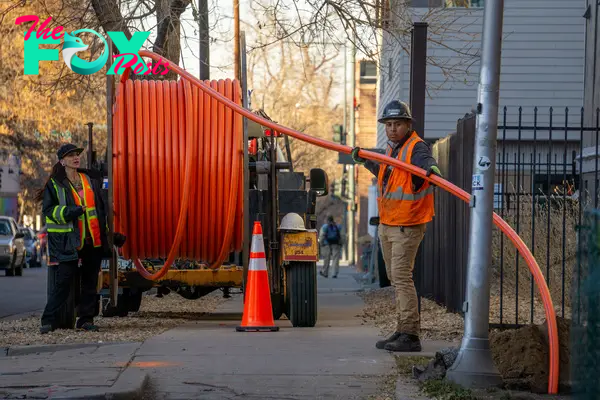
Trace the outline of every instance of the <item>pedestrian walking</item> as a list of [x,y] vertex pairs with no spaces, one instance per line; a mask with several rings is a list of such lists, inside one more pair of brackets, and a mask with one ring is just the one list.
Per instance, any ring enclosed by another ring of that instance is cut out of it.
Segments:
[[341,251],[343,240],[342,229],[340,225],[336,224],[333,216],[328,216],[327,223],[322,226],[320,233],[320,244],[321,244],[324,257],[324,264],[323,269],[319,272],[321,276],[328,277],[330,264],[331,262],[332,270],[332,278],[337,278],[339,271],[339,262],[341,255]]
[[[433,186],[426,180],[401,169],[377,163],[358,156],[359,147],[355,147],[351,153],[355,162],[363,165],[377,177],[379,219],[380,217],[379,234],[387,275],[395,289],[397,323],[395,332],[389,337],[376,343],[377,348],[392,351],[422,351],[419,337],[420,323],[417,294],[413,279],[414,261],[420,244],[425,234],[427,225],[434,217],[434,207]],[[426,170],[429,177],[431,173],[441,176],[436,160],[432,157],[429,145],[421,139],[412,128],[412,117],[410,109],[406,103],[392,100],[384,109],[382,117],[377,121],[384,124],[388,140],[387,155]]]
[[[55,165],[43,189],[38,192],[36,200],[42,202],[42,213],[48,233],[48,268],[56,268],[55,286],[50,289],[50,294],[42,316],[40,332],[44,334],[56,329],[58,322],[58,314],[67,302],[74,279],[80,279],[80,299],[77,309],[78,318],[76,328],[88,331],[97,331],[98,327],[94,323],[94,319],[97,301],[97,293],[98,277],[103,257],[110,255],[107,237],[107,227],[106,206],[101,195],[102,175],[97,171],[80,168],[80,153],[84,150],[72,144],[65,144],[56,152],[59,160]],[[122,246],[125,239],[123,235],[115,234],[115,246]]]

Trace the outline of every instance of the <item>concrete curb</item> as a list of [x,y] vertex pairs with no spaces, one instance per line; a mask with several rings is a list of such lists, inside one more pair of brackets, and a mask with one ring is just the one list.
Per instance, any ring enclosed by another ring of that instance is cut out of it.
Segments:
[[145,394],[150,386],[150,376],[145,371],[138,369],[127,368],[119,377],[115,383],[110,388],[79,388],[50,397],[53,400],[73,400],[77,399],[96,400],[141,400],[145,398]]
[[50,388],[46,387],[38,387],[34,389],[25,389],[10,391],[9,392],[0,390],[0,395],[9,396],[2,398],[13,399],[40,399],[63,400],[142,400],[148,398],[147,393],[151,393],[151,384],[149,375],[141,369],[126,369],[117,379],[113,385],[109,387],[71,387],[59,386]]
[[105,346],[137,343],[139,342],[105,342],[101,343],[86,343],[64,344],[37,345],[31,346],[24,346],[4,347],[0,353],[0,357],[7,357],[28,355],[42,353],[51,353],[68,350],[81,349],[93,347],[101,347]]

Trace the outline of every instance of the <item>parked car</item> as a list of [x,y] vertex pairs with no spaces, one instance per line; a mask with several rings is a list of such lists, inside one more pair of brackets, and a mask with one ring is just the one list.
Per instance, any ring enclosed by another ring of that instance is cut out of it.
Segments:
[[30,228],[25,227],[20,230],[25,234],[24,238],[26,253],[26,262],[29,268],[36,268],[42,266],[42,254],[40,241],[34,231]]
[[23,268],[26,261],[26,253],[24,237],[24,233],[20,231],[14,218],[7,216],[0,216],[0,269],[4,269],[7,276],[22,276]]

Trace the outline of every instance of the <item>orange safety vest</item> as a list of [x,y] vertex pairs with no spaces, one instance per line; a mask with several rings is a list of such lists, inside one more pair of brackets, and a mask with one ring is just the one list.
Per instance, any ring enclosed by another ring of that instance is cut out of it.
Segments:
[[[381,224],[393,226],[410,226],[422,224],[431,221],[434,215],[434,205],[433,188],[427,180],[417,192],[413,191],[412,174],[399,168],[391,167],[381,164],[378,176],[378,208]],[[414,146],[423,140],[413,131],[398,153],[398,159],[403,162],[410,163]],[[383,183],[386,168],[393,168],[388,180],[385,193],[382,193]],[[393,149],[389,148],[387,152],[387,156],[391,155]]]
[[80,173],[81,180],[82,180],[84,196],[83,203],[82,200],[74,187],[71,187],[76,204],[79,206],[86,205],[86,211],[84,215],[79,216],[78,220],[80,235],[80,245],[76,250],[81,250],[85,243],[84,241],[86,237],[86,229],[85,220],[87,219],[89,231],[92,238],[93,246],[96,247],[100,247],[101,245],[100,226],[95,205],[95,196],[89,179],[86,174]]

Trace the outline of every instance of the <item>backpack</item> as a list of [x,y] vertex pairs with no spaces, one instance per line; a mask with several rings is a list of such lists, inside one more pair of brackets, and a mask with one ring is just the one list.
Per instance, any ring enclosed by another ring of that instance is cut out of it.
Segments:
[[340,232],[338,226],[335,224],[328,224],[326,232],[326,239],[328,244],[339,244],[339,243],[341,239]]

